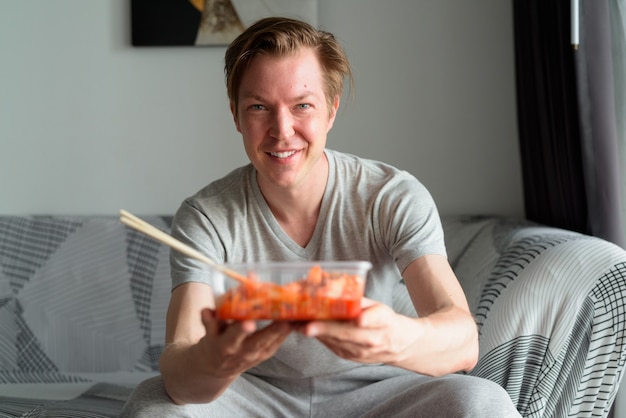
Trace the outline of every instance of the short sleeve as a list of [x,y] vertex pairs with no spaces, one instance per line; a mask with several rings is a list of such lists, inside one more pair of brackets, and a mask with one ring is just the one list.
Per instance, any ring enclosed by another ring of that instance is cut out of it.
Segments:
[[447,256],[442,225],[436,205],[431,195],[424,185],[408,172],[400,172],[393,180],[389,181],[381,191],[378,201],[378,207],[374,214],[378,217],[378,231],[401,273],[414,260],[424,255],[433,254]]

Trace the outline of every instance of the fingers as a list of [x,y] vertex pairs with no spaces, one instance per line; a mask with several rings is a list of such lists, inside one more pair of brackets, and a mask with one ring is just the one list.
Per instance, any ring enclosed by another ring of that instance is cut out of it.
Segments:
[[237,375],[272,357],[292,330],[289,323],[273,323],[261,329],[257,329],[256,321],[224,321],[216,318],[213,311],[207,309],[201,312],[201,318],[206,330],[206,336],[203,340],[206,345],[207,361],[209,369],[214,376],[232,376]]
[[256,322],[251,320],[249,321],[233,321],[229,322],[216,318],[214,310],[209,309],[203,309],[201,312],[201,318],[207,333],[213,336],[223,335],[235,340],[245,338],[245,335],[253,333],[256,329]]
[[243,343],[245,348],[249,351],[258,355],[260,359],[264,360],[272,356],[291,332],[293,330],[287,322],[274,322],[265,328],[249,336]]
[[354,331],[357,324],[355,321],[313,321],[298,325],[296,330],[306,336],[311,338],[324,336],[331,337],[340,337],[349,339],[350,337],[348,334]]
[[379,337],[371,333],[367,335],[367,339],[359,340],[351,340],[338,338],[331,336],[321,336],[317,339],[324,344],[328,348],[337,355],[345,359],[367,363],[378,363],[383,362],[384,357],[380,357],[386,353],[384,346],[375,341]]
[[246,339],[256,331],[256,323],[253,321],[226,321],[215,318],[215,314],[212,310],[206,309],[201,312],[201,316],[212,352],[214,352],[215,358],[221,358],[222,365],[228,367],[225,363],[226,358],[240,358],[248,355],[245,350],[244,345]]
[[389,325],[396,323],[399,319],[394,311],[386,305],[370,300],[364,300],[361,315],[353,321],[315,321],[300,325],[295,329],[306,336],[316,338],[337,355],[343,358],[366,363],[375,363],[384,362],[392,358],[397,345],[392,342],[398,338],[396,329]]
[[257,324],[254,320],[238,321],[225,321],[217,319],[213,311],[209,309],[206,309],[201,312],[201,317],[207,333],[214,342],[213,344],[220,346],[223,353],[227,355],[239,355],[253,358],[259,355],[265,356],[269,353],[273,354],[287,337],[292,330],[289,323],[283,322],[275,322],[260,330],[257,329]]
[[361,308],[364,309],[377,304],[379,303],[371,299],[363,297],[361,300]]
[[359,339],[359,334],[366,334],[372,332],[373,330],[387,327],[390,322],[395,319],[390,316],[395,314],[390,308],[385,305],[377,303],[371,300],[367,300],[359,317],[351,321],[313,321],[293,327],[296,331],[300,332],[309,337],[332,336],[341,339]]
[[365,328],[379,328],[387,326],[393,320],[392,316],[396,314],[388,306],[380,304],[372,304],[362,310],[362,312],[357,321],[358,326]]
[[370,299],[362,298],[361,303],[362,312],[356,320],[340,321],[325,320],[323,321],[314,321],[302,323],[297,323],[292,325],[294,330],[303,334],[308,337],[329,336],[346,336],[346,332],[356,329],[354,327],[365,328],[375,327],[383,321],[377,319],[377,308],[384,305]]

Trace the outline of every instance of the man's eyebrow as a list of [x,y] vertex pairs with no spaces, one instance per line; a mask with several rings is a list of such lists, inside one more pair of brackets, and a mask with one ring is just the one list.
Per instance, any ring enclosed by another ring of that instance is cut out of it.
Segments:
[[242,92],[240,96],[241,96],[241,99],[248,99],[263,100],[262,96],[261,96],[258,94],[251,92]]
[[308,91],[294,98],[294,101],[301,101],[315,95],[312,93],[314,92]]

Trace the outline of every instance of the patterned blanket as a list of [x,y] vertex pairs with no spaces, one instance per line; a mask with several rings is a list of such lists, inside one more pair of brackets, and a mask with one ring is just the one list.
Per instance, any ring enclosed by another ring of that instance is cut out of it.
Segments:
[[[122,225],[115,216],[0,216],[0,416],[15,417],[65,416],[80,417],[116,417],[131,390],[139,381],[158,373],[158,361],[164,338],[164,319],[170,291],[168,248]],[[606,416],[622,376],[626,350],[624,346],[626,273],[626,252],[604,241],[572,232],[494,217],[453,217],[443,219],[449,258],[466,293],[480,330],[480,361],[472,374],[492,379],[506,388],[524,417]],[[166,231],[171,221],[170,217],[143,217]],[[398,309],[412,310],[407,295],[399,295]]]
[[626,353],[625,337],[626,333],[626,255],[623,249],[602,240],[568,231],[493,218],[454,218],[446,221],[451,262],[467,294],[480,330],[480,360],[472,374],[494,380],[506,388],[524,417],[576,417],[607,416],[621,380]]

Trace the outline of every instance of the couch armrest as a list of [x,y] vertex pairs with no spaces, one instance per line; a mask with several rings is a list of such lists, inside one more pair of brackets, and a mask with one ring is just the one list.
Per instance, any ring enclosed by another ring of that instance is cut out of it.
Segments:
[[[478,365],[471,373],[497,382],[506,388],[522,415],[531,417],[606,416],[617,392],[626,355],[624,340],[626,321],[626,251],[601,239],[558,229],[531,225],[503,226],[502,221],[493,221],[490,231],[497,254],[486,264],[491,271],[480,282],[480,298],[473,308],[480,333],[480,357]],[[469,287],[472,277],[463,277],[464,287]],[[482,255],[495,253],[483,250]]]

